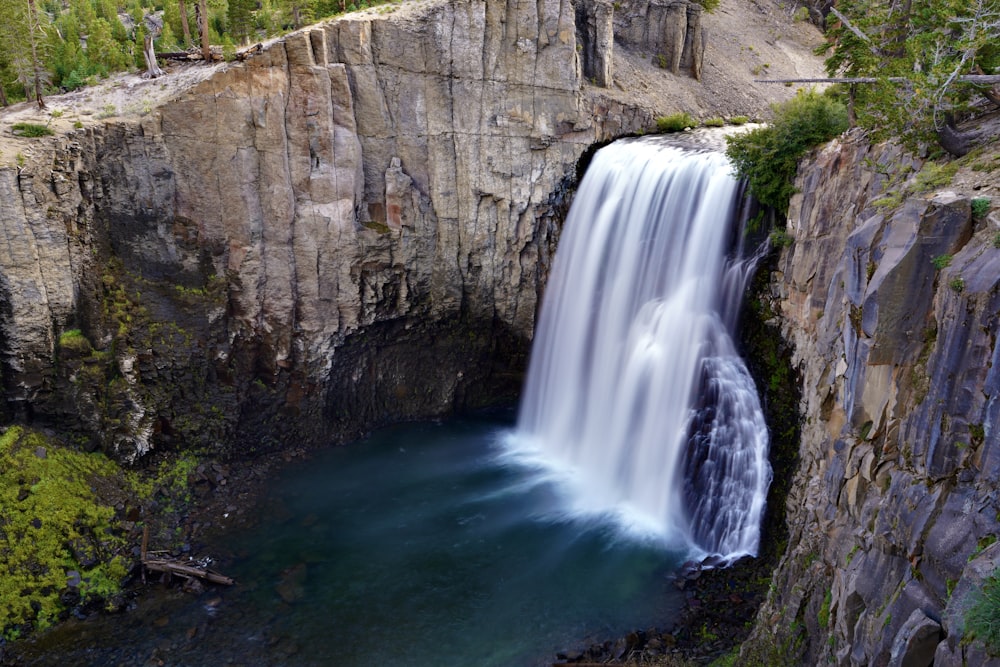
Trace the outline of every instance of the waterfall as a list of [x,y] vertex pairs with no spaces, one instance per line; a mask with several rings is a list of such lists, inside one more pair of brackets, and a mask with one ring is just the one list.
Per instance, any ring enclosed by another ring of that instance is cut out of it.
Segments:
[[515,438],[517,449],[533,453],[569,481],[571,516],[613,515],[633,528],[649,532],[688,549],[694,557],[713,555],[728,559],[756,553],[761,519],[771,474],[767,458],[768,436],[754,384],[730,337],[749,272],[747,264],[731,257],[743,197],[726,158],[718,152],[685,150],[652,140],[617,141],[597,152],[581,183],[563,231],[537,327]]

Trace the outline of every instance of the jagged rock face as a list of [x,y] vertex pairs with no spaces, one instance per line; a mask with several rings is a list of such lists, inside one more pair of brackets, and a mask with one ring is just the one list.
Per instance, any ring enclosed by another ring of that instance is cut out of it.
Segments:
[[661,67],[675,74],[683,71],[696,79],[700,79],[705,46],[704,29],[701,24],[703,9],[700,4],[686,0],[627,0],[623,3],[614,3],[621,10],[615,15],[616,33],[621,43],[651,53]]
[[[4,386],[9,416],[57,425],[131,461],[160,444],[179,442],[217,448],[237,442],[350,435],[381,421],[439,413],[489,394],[491,374],[520,369],[577,159],[593,143],[651,125],[649,113],[582,92],[574,7],[552,0],[529,4],[492,0],[404,5],[385,17],[374,10],[289,35],[241,64],[229,66],[137,122],[111,122],[55,138],[55,151],[38,153],[19,169],[0,170],[0,229],[9,242],[0,249]],[[92,346],[70,349],[60,344],[61,333],[79,327]]]
[[[784,334],[793,345],[804,386],[802,412],[805,416],[799,466],[787,503],[790,545],[776,574],[774,591],[760,612],[754,634],[744,651],[758,656],[765,646],[802,646],[802,664],[883,665],[985,664],[983,647],[961,642],[963,613],[975,589],[1000,553],[992,544],[1000,533],[1000,496],[995,482],[1000,476],[1000,349],[996,342],[1000,321],[1000,251],[994,246],[995,222],[972,219],[969,196],[943,190],[911,195],[896,206],[879,205],[879,197],[897,186],[913,163],[896,148],[848,140],[832,142],[801,169],[788,220],[794,241],[773,278],[774,298],[781,307]],[[951,265],[939,270],[933,259],[951,254]]]

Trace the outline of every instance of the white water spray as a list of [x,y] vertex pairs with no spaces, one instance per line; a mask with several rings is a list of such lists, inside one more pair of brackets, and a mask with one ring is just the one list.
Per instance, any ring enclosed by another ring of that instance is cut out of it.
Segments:
[[518,422],[517,447],[535,455],[571,481],[573,516],[611,514],[689,548],[695,556],[716,555],[729,559],[757,552],[761,517],[771,473],[767,459],[768,437],[755,387],[729,336],[749,271],[727,258],[742,197],[725,156],[714,152],[692,152],[647,141],[616,142],[597,152],[581,184],[564,228],[538,326]]

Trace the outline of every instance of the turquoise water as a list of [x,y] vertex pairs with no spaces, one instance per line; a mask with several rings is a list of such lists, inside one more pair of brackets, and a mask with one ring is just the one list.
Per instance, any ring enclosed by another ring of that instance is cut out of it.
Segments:
[[215,588],[197,596],[173,592],[143,600],[140,609],[113,620],[81,625],[51,664],[138,664],[152,657],[169,665],[354,665],[471,666],[551,664],[557,651],[656,625],[670,625],[681,599],[668,578],[678,559],[660,544],[623,537],[613,525],[598,521],[582,524],[560,519],[558,491],[528,469],[506,462],[503,443],[512,428],[513,413],[476,418],[396,426],[350,446],[315,453],[308,461],[285,468],[273,479],[261,505],[260,524],[244,534],[228,534],[216,553],[234,553],[217,567],[240,582],[231,589]]

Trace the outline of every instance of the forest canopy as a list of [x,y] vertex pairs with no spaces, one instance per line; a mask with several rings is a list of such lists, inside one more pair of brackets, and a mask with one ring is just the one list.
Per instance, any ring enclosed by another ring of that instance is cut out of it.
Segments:
[[[0,0],[0,105],[48,94],[76,89],[114,72],[147,68],[143,53],[144,42],[152,29],[156,53],[195,50],[201,42],[199,25],[207,29],[207,42],[232,55],[237,47],[289,31],[323,18],[385,1],[381,0]],[[204,22],[200,21],[202,10],[206,14]]]

